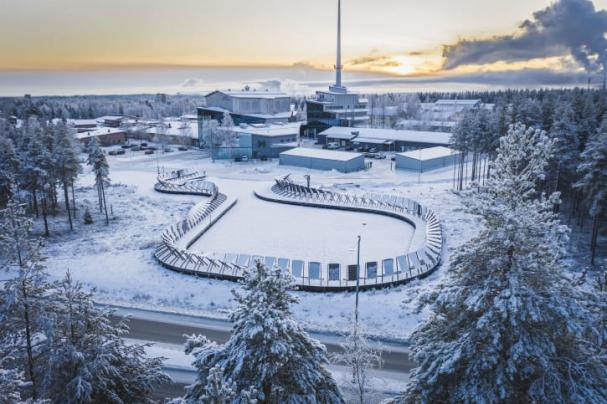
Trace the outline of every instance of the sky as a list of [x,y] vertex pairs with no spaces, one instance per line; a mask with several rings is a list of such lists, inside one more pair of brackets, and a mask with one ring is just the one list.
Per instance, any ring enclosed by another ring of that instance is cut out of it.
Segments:
[[[245,82],[277,81],[294,90],[300,85],[311,88],[331,80],[331,70],[335,62],[336,0],[173,0],[1,0],[0,29],[0,95],[28,92],[36,93],[84,92],[96,91],[111,92],[158,90],[182,91],[197,90],[214,85],[239,85]],[[344,79],[353,86],[388,82],[419,86],[444,84],[504,86],[517,85],[569,85],[599,75],[606,63],[607,0],[509,0],[342,0],[342,27]]]

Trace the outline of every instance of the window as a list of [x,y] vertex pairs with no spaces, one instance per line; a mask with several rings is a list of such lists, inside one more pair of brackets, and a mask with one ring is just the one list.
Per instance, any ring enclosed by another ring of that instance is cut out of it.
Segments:
[[384,259],[382,262],[383,270],[383,274],[386,275],[392,275],[394,272],[394,260],[392,259]]
[[304,262],[300,260],[293,260],[292,263],[292,272],[293,276],[298,277],[302,277],[303,275]]
[[371,278],[376,278],[377,274],[377,262],[367,262],[366,264],[367,278],[373,279]]
[[309,278],[312,279],[320,279],[321,264],[318,262],[309,262],[308,266],[308,270]]
[[340,278],[340,264],[336,263],[331,263],[329,264],[328,265],[328,272],[329,280],[332,281],[338,281]]
[[357,277],[357,265],[348,265],[348,281],[356,281]]

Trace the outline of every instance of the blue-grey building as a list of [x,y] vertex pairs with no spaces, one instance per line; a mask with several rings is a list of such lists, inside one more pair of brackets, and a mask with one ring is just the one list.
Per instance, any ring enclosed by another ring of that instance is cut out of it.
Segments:
[[402,169],[422,172],[454,165],[459,156],[459,152],[455,150],[446,147],[438,146],[439,147],[434,147],[410,151],[396,154],[395,157],[395,163],[396,169]]
[[361,153],[356,153],[310,148],[299,147],[280,153],[280,165],[287,165],[312,169],[323,170],[335,170],[346,173],[350,172],[359,171],[365,169],[365,162],[364,157]]
[[230,131],[229,135],[217,140],[211,150],[215,159],[232,159],[245,157],[249,159],[255,159],[278,158],[280,153],[298,146],[299,139],[300,123],[249,124],[242,123],[233,127]]

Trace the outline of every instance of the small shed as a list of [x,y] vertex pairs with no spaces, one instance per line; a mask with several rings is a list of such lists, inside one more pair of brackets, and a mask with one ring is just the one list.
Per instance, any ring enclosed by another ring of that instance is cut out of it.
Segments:
[[280,165],[287,165],[320,170],[335,170],[346,173],[365,169],[365,163],[364,156],[359,153],[309,148],[299,147],[280,153]]
[[436,147],[426,148],[396,154],[395,162],[397,170],[398,169],[412,170],[422,172],[449,166],[455,163],[459,154],[456,150],[441,146]]

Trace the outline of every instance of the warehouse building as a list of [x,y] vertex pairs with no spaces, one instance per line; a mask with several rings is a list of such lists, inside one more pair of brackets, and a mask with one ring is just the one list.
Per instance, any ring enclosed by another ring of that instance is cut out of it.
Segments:
[[330,143],[336,143],[345,148],[365,150],[369,148],[374,148],[379,151],[394,152],[406,151],[412,149],[425,148],[437,146],[448,146],[450,143],[451,134],[446,132],[438,132],[388,129],[370,128],[357,128],[339,127],[335,126],[323,131],[319,136],[319,143],[323,144]]
[[242,124],[235,126],[229,131],[231,136],[227,136],[228,139],[221,139],[221,135],[211,147],[211,151],[215,159],[230,159],[237,158],[258,159],[277,158],[281,152],[297,147],[299,141],[300,123],[249,124]]
[[413,170],[413,171],[424,172],[453,165],[456,161],[459,155],[457,151],[446,147],[438,146],[439,147],[434,147],[410,151],[396,154],[395,159],[396,169]]
[[356,153],[318,149],[306,148],[299,147],[280,153],[280,165],[287,165],[312,169],[323,170],[336,170],[345,173],[363,170],[365,166],[364,156],[360,153]]

